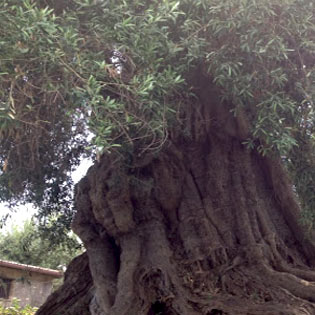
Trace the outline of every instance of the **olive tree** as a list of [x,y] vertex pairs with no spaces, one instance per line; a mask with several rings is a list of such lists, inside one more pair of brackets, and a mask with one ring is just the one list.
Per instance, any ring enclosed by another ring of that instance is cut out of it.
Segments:
[[[315,8],[310,0],[232,0],[134,1],[90,0],[56,1],[6,0],[0,5],[1,41],[0,63],[1,77],[1,157],[4,170],[0,178],[3,200],[29,200],[45,206],[44,216],[57,211],[68,227],[73,214],[72,228],[83,242],[88,252],[73,260],[66,273],[64,285],[50,297],[36,314],[102,314],[107,315],[148,314],[314,314],[315,249],[311,238],[314,207],[314,52]],[[73,209],[69,207],[69,175],[83,153],[93,155],[95,163],[75,188]]]

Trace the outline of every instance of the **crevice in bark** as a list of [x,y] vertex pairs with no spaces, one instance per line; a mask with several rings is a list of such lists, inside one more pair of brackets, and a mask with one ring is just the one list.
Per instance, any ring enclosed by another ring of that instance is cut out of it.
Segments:
[[213,309],[206,315],[223,315],[223,314],[222,310],[214,309]]
[[146,315],[162,315],[166,314],[167,310],[165,303],[162,303],[158,301],[156,302],[154,302],[151,307],[148,314]]

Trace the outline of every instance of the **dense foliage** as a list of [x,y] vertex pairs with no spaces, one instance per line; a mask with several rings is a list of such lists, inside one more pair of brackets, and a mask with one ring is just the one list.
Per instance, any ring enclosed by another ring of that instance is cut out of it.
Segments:
[[[0,177],[1,200],[20,200],[36,202],[45,216],[58,211],[60,221],[69,225],[71,215],[70,172],[78,163],[81,155],[117,151],[129,163],[145,154],[154,154],[166,143],[171,131],[175,129],[189,138],[192,134],[185,125],[186,103],[193,103],[194,96],[189,84],[191,70],[198,67],[203,75],[209,76],[221,92],[222,101],[233,103],[233,113],[245,112],[250,123],[251,135],[246,142],[249,148],[256,149],[263,154],[281,154],[293,176],[296,190],[310,217],[314,216],[315,207],[314,108],[315,55],[314,50],[315,8],[311,0],[245,0],[149,1],[77,0],[67,1],[3,0],[0,5],[0,157],[3,172]],[[121,74],[111,61],[113,50],[122,53]],[[88,130],[93,137],[90,142],[86,140]]]
[[39,235],[36,227],[33,222],[26,221],[22,229],[18,227],[13,227],[12,231],[0,234],[0,255],[1,259],[32,265],[55,269],[59,269],[65,266],[76,256],[82,252],[80,245],[74,237],[69,236],[67,243],[58,243],[54,246],[49,239],[44,239]]

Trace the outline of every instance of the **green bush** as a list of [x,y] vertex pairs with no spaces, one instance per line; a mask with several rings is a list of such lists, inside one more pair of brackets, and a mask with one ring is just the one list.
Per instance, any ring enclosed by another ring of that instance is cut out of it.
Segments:
[[32,307],[29,305],[22,307],[19,305],[19,301],[18,299],[14,299],[11,307],[5,307],[1,305],[0,306],[0,314],[3,315],[34,315],[38,308],[34,307]]

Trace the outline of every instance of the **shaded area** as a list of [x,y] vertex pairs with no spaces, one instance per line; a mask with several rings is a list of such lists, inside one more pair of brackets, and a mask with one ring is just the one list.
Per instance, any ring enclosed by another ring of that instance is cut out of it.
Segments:
[[162,315],[167,314],[167,309],[165,304],[157,301],[158,302],[153,303],[149,311],[148,315]]

